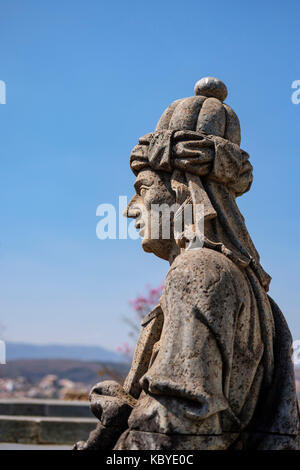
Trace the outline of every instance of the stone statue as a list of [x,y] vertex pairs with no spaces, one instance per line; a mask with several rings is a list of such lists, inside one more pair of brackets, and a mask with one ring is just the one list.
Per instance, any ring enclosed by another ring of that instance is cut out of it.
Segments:
[[[77,443],[74,449],[159,450],[200,450],[299,449],[299,416],[292,359],[292,341],[290,331],[278,306],[267,294],[271,277],[262,268],[258,255],[235,200],[251,188],[252,168],[247,153],[240,148],[240,127],[238,117],[224,101],[227,95],[227,88],[219,79],[208,77],[200,80],[195,87],[195,96],[175,101],[165,110],[154,132],[141,137],[130,158],[130,166],[136,176],[135,187],[136,193],[128,205],[126,216],[137,219],[136,227],[140,229],[143,249],[169,261],[170,265],[159,305],[143,319],[140,334],[131,368],[123,386],[111,381],[100,382],[90,391],[91,409],[100,422],[86,442]],[[152,206],[163,204],[176,207],[176,213],[170,213],[170,237],[151,237],[149,222]],[[175,231],[176,218],[187,205],[202,207],[203,237],[195,231],[196,217],[194,212],[187,228],[183,218]]]

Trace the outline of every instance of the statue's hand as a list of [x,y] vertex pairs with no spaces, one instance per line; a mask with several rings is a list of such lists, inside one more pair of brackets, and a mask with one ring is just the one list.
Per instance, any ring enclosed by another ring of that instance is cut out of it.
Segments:
[[127,422],[129,416],[136,402],[134,398],[125,392],[121,385],[113,381],[105,381],[97,384],[93,387],[90,393],[90,397],[91,409],[93,413],[101,422],[105,427],[111,426],[115,427],[116,426],[120,427],[120,424]]
[[91,432],[87,441],[79,441],[74,445],[73,450],[108,450],[113,448],[117,440],[128,426],[128,418],[136,402],[135,399],[124,391],[121,385],[113,381],[105,381],[97,384],[93,387],[90,393],[90,397],[91,409],[93,413],[100,421],[95,430]]
[[78,441],[75,445],[74,443],[72,450],[85,450],[87,446],[87,445],[86,441]]
[[109,450],[113,448],[121,433],[126,429],[114,427],[105,427],[99,422],[94,430],[90,434],[87,441],[79,441],[73,446],[73,450],[81,450],[85,451],[94,450]]

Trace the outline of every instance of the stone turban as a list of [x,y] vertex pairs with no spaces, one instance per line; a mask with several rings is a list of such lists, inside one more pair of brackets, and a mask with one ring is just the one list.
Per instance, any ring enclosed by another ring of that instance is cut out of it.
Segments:
[[155,132],[146,135],[139,139],[139,144],[133,149],[130,160],[131,169],[136,174],[142,169],[148,166],[156,170],[161,170],[170,172],[177,169],[196,175],[209,178],[224,184],[236,197],[249,190],[253,179],[252,174],[252,167],[249,161],[249,155],[240,148],[240,126],[238,117],[228,105],[222,102],[228,94],[225,84],[217,79],[209,77],[200,80],[195,86],[196,96],[186,98],[175,101],[165,110],[157,125]]
[[227,89],[224,83],[217,79],[212,77],[208,77],[202,79],[197,82],[194,89],[196,96],[180,99],[172,103],[163,113],[157,125],[156,130],[158,131],[167,129],[172,130],[190,130],[209,135],[217,136],[225,139],[239,146],[241,140],[240,125],[238,117],[235,113],[228,105],[223,102],[227,95]]

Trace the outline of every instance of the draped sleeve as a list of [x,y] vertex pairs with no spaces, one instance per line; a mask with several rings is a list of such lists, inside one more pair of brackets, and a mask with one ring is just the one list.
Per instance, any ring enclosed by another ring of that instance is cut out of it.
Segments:
[[[145,392],[153,395],[167,396],[187,400],[195,405],[187,418],[203,420],[215,414],[230,408],[228,398],[237,320],[243,308],[243,297],[247,303],[247,285],[237,267],[229,260],[218,253],[205,249],[187,251],[176,260],[167,277],[161,304],[164,314],[164,324],[158,352],[155,360],[140,381]],[[254,371],[258,364],[253,364]]]

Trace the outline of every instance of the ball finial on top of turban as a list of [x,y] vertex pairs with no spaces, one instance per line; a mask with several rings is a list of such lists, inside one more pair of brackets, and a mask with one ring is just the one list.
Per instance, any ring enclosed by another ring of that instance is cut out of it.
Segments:
[[203,96],[216,98],[223,102],[226,98],[228,93],[226,85],[220,80],[214,77],[204,77],[198,81],[195,85],[194,90],[196,96]]

